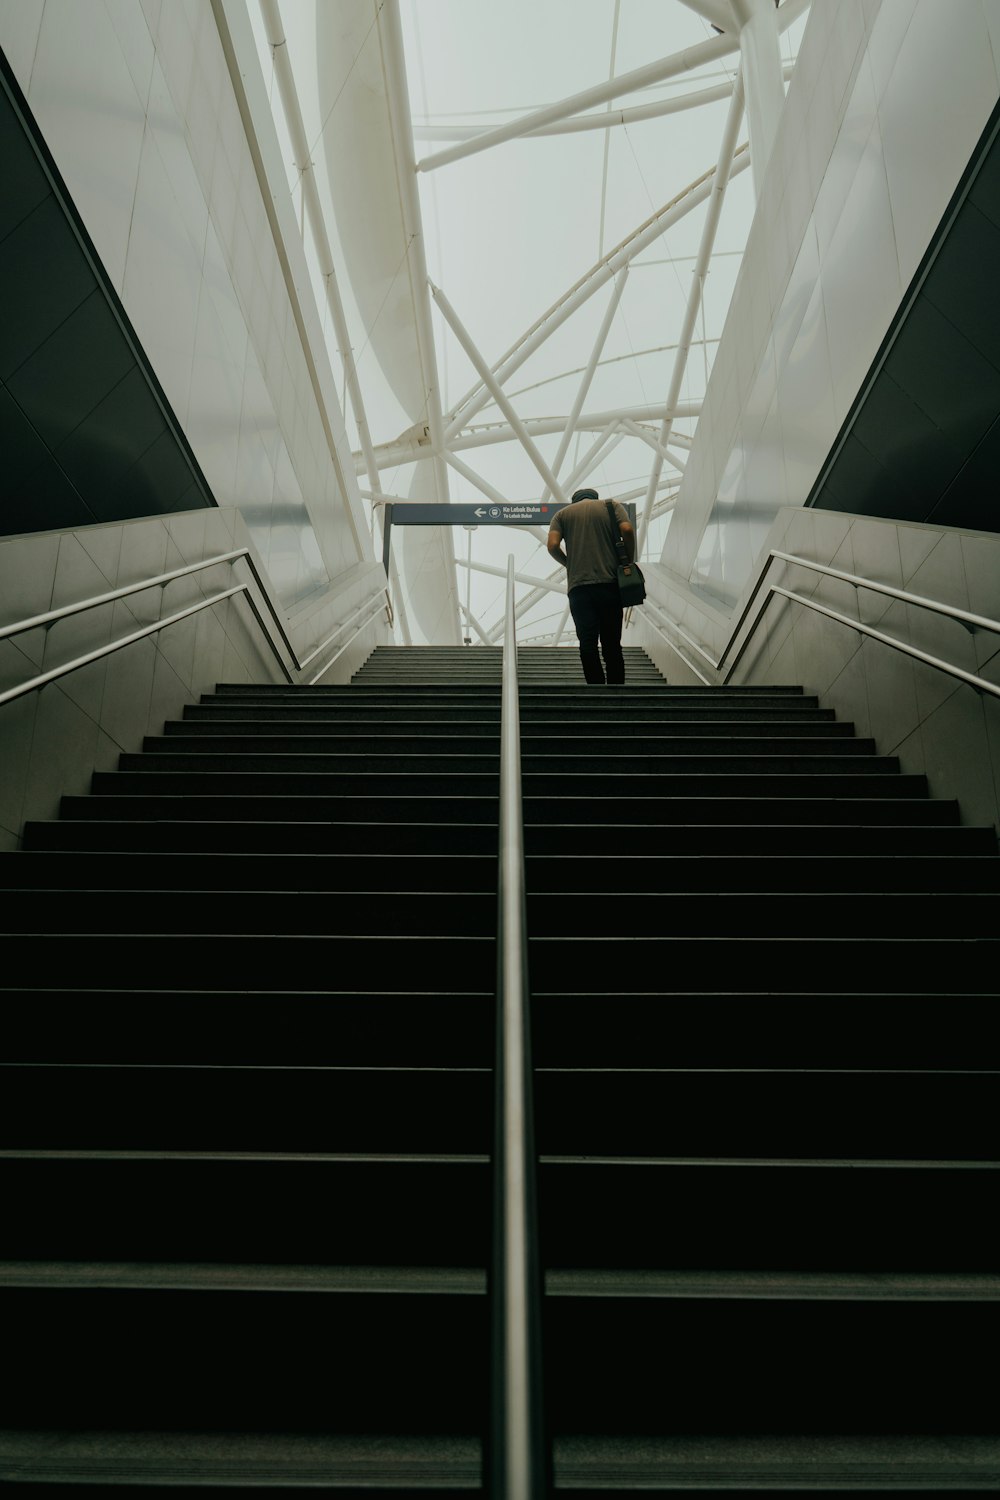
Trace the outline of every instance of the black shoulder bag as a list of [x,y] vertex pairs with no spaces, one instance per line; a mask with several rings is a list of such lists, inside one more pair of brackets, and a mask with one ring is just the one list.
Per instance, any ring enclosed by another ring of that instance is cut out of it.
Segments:
[[626,608],[641,604],[646,596],[644,578],[637,563],[628,559],[615,513],[613,501],[605,501],[613,534],[613,542],[618,560],[617,579],[622,606]]

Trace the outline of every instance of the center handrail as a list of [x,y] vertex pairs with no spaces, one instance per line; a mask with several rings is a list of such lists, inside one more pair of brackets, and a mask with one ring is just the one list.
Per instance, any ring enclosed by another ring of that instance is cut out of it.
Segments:
[[490,1492],[496,1500],[541,1500],[546,1491],[547,1460],[542,1406],[542,1282],[538,1238],[525,885],[518,682],[516,653],[514,559],[508,557],[502,686],[499,824],[498,941],[493,1170],[493,1238],[491,1268],[491,1343]]

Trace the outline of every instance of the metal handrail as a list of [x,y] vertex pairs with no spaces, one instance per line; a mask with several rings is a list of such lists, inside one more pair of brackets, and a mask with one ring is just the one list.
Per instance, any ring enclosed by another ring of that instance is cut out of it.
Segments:
[[492,1373],[490,1437],[490,1491],[496,1500],[542,1500],[547,1488],[547,1458],[542,1405],[542,1285],[538,1241],[526,919],[518,687],[516,653],[514,559],[508,561],[502,679],[501,751],[500,768],[497,1008],[493,1173],[493,1240],[491,1265]]
[[[376,616],[386,605],[386,601],[379,595],[366,616],[356,627],[348,638],[322,669],[310,679],[309,686],[316,685],[347,649],[356,637]],[[369,600],[332,633],[330,637],[307,658],[303,665],[309,662],[345,628],[347,624],[373,602]]]
[[[1000,698],[1000,686],[910,645],[875,628],[832,609],[808,597],[776,585],[769,587],[768,598],[775,594],[783,596],[833,620],[891,647],[972,686],[977,690]],[[728,682],[752,637],[751,630],[723,679],[723,686]]]
[[[719,670],[736,641],[773,561],[779,560],[825,576],[831,576],[856,588],[863,588],[956,620],[971,632],[981,628],[1000,635],[1000,622],[920,595],[815,562],[797,555],[771,549],[760,570],[742,611],[716,664]],[[937,669],[983,692],[1000,698],[1000,687],[986,679],[947,662],[805,596],[774,584],[768,584],[767,594],[750,629],[722,679],[722,686],[728,683],[752,639],[771,597],[778,594]]]
[[1000,622],[927,597],[914,594],[877,581],[871,580],[772,548],[770,558],[789,562],[819,573],[845,581],[857,588],[862,587],[961,621],[971,632],[978,628],[1000,634]]
[[[358,615],[371,606],[372,600],[367,600],[333,631],[300,662],[296,659],[297,666],[302,670],[309,666]],[[385,608],[389,616],[389,623],[392,624],[392,612],[387,590],[383,589],[380,594],[385,594],[384,602],[380,595],[376,597],[376,608],[372,609],[372,614],[376,613],[378,609]],[[339,656],[344,648],[340,649],[319,675],[323,675]],[[311,682],[318,681],[315,676]],[[358,633],[356,630],[351,638]]]
[[[701,682],[708,686],[711,682],[701,671],[669,637],[654,618],[647,622],[670,647]],[[670,619],[662,609],[647,598],[643,603],[644,610],[647,614],[651,611],[662,619],[703,656],[711,662],[702,648],[688,636],[678,624]]]
[[[966,610],[774,548],[770,550],[763,562],[741,612],[719,657],[715,660],[657,605],[652,608],[719,672],[738,638],[760,592],[772,563],[778,560],[848,583],[856,589],[863,588],[955,620],[971,632],[982,629],[1000,635],[1000,622]],[[736,654],[721,679],[721,685],[727,685],[751,642],[772,595],[780,595],[939,670],[971,686],[977,691],[1000,698],[1000,686],[990,681],[828,607],[807,596],[769,583],[766,596]],[[650,620],[651,625],[702,681],[706,679],[654,622]]]
[[[774,560],[784,561],[817,573],[844,581],[856,588],[862,588],[956,619],[972,631],[978,628],[1000,633],[1000,622],[879,582],[824,565],[803,557],[776,549],[771,549],[762,565],[742,611],[716,664],[719,669],[739,635]],[[759,613],[766,607],[766,600]]]
[[[310,681],[311,686],[326,674],[360,632],[383,607],[392,622],[392,610],[387,588],[381,589],[373,604],[369,598],[301,661],[284,628],[249,549],[243,547],[191,564],[0,627],[0,641],[35,629],[48,628],[57,621],[148,590],[220,565],[245,560],[260,590],[264,604],[297,670],[302,671],[364,611],[369,611],[348,639],[320,671]],[[243,593],[286,680],[291,684],[294,680],[278,650],[271,632],[247,584],[243,583],[159,620],[148,626],[0,693],[0,706],[190,616],[238,594]]]
[[205,599],[178,612],[60,666],[38,675],[0,694],[0,706],[104,657],[218,603],[222,602],[240,593],[245,593],[250,607],[264,631],[265,636],[289,684],[294,680],[281,658],[255,602],[249,592],[249,585],[244,583]]
[[0,628],[0,640],[37,628],[47,627],[56,621],[155,587],[164,586],[175,579],[193,574],[224,563],[234,563],[241,559],[245,559],[255,580],[260,588],[266,606],[284,643],[295,664],[299,666],[294,649],[281,623],[248,548],[244,547],[160,574],[142,581],[97,595]]

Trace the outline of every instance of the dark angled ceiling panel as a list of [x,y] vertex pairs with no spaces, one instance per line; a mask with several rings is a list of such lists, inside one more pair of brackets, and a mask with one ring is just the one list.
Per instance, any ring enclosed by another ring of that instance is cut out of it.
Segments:
[[0,51],[0,360],[0,535],[71,527],[214,505],[214,498],[83,226],[6,61]]
[[977,530],[1000,531],[1000,277],[1000,105],[992,117],[807,503],[816,507]]

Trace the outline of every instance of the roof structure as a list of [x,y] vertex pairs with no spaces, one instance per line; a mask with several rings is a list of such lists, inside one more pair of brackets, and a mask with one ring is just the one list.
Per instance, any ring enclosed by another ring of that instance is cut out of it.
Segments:
[[[591,0],[325,0],[249,0],[290,184],[337,368],[343,371],[344,411],[376,543],[384,500],[475,501],[562,499],[585,482],[609,497],[636,500],[644,556],[660,556],[752,220],[755,196],[806,16],[803,0]],[[546,555],[543,530],[454,529],[394,532],[397,611],[404,638],[421,641],[500,640],[506,554],[514,552],[519,581],[519,639],[540,644],[566,641],[565,574]]]

